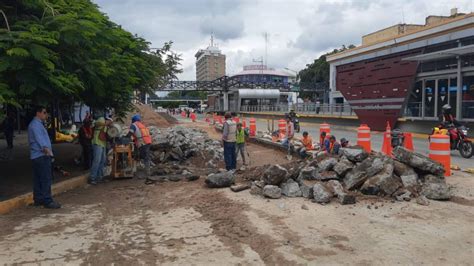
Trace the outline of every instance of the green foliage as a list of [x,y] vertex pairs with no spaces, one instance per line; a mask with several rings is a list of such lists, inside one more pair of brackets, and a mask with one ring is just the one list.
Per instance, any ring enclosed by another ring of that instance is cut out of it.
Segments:
[[134,91],[143,92],[150,92],[152,88],[173,78],[180,72],[179,66],[180,56],[171,52],[171,42],[165,43],[162,49],[151,51],[147,41],[128,32],[109,20],[107,16],[99,11],[98,7],[89,0],[2,0],[0,4],[0,9],[6,13],[11,31],[7,31],[2,20],[0,23],[0,103],[21,104],[27,102],[35,102],[48,103],[54,100],[58,102],[83,101],[89,106],[101,108],[115,108],[118,113],[127,110],[130,106]]
[[[354,48],[355,46],[351,44],[347,48],[344,44],[340,49],[335,49],[332,51],[321,56],[317,59],[315,59],[313,63],[307,64],[305,69],[301,70],[298,74],[299,79],[301,87],[307,87],[311,88],[315,84],[323,84],[323,86],[329,87],[329,64],[326,60],[326,56],[341,52],[345,50]],[[313,98],[313,93],[309,92],[303,92],[299,94],[301,98],[307,98],[305,97]],[[321,95],[317,95],[320,97]]]

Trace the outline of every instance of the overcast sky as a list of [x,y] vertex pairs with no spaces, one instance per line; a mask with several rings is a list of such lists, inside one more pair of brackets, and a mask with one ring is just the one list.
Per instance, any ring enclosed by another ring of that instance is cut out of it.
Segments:
[[449,15],[451,8],[456,7],[462,12],[472,12],[473,0],[339,0],[335,1],[311,0],[243,0],[239,1],[221,0],[93,0],[98,4],[103,12],[125,29],[146,39],[152,43],[152,47],[161,47],[165,41],[174,41],[173,50],[182,55],[183,73],[178,77],[182,80],[195,80],[195,54],[197,50],[205,48],[209,45],[211,32],[214,33],[215,42],[226,56],[227,75],[241,71],[243,65],[251,64],[253,60],[265,56],[265,47],[264,32],[268,33],[268,66],[279,69],[288,68],[298,71],[324,53],[345,44],[360,44],[362,35],[402,22],[408,23],[423,24],[426,15]]

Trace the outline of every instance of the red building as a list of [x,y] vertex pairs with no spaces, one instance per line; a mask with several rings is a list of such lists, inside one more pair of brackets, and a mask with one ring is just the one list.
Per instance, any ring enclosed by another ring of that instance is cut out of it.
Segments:
[[437,120],[441,113],[441,107],[445,104],[451,104],[458,120],[474,121],[474,14],[459,14],[454,8],[449,16],[428,16],[424,25],[416,25],[400,24],[363,36],[362,45],[327,57],[330,67],[330,103],[349,103],[361,122],[376,130],[384,130],[387,121],[394,126],[400,117],[416,120]]

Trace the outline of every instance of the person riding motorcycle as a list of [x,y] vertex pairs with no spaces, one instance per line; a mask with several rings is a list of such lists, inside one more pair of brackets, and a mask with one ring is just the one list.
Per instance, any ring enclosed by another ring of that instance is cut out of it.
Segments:
[[452,124],[456,127],[462,126],[461,125],[455,118],[452,114],[452,109],[450,105],[448,104],[446,104],[442,106],[442,111],[443,113],[441,118],[442,120],[442,124],[448,125]]
[[291,120],[293,122],[295,131],[298,132],[300,131],[299,121],[298,116],[294,110],[295,109],[291,109],[288,115],[288,116]]

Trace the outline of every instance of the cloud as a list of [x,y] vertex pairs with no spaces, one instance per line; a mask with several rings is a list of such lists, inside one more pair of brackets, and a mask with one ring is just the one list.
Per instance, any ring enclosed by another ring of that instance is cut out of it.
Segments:
[[[209,45],[210,34],[214,33],[215,41],[226,56],[228,74],[236,73],[242,69],[243,65],[252,64],[253,59],[264,57],[267,49],[269,66],[282,69],[286,67],[296,70],[300,70],[324,53],[345,44],[360,44],[362,35],[402,22],[422,24],[427,15],[448,15],[451,8],[458,7],[460,12],[468,12],[473,9],[471,0],[338,0],[296,0],[292,1],[272,0],[122,0],[94,0],[109,17],[124,28],[150,41],[154,47],[161,47],[163,43],[172,40],[174,50],[182,55],[183,73],[178,76],[182,80],[195,80],[195,52]],[[263,35],[265,31],[269,36],[266,49]]]

